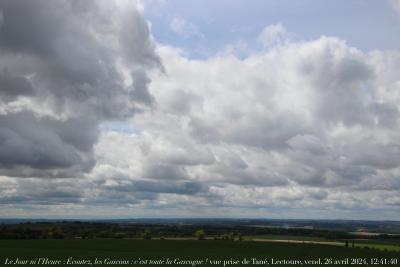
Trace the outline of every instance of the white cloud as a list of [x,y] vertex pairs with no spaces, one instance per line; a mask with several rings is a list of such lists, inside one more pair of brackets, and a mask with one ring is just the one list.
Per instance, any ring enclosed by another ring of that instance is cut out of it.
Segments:
[[[133,47],[129,46],[140,34],[120,39],[112,37],[112,44],[129,62],[115,62],[116,71],[125,76],[117,84],[127,86],[131,83],[140,89],[129,96],[139,103],[152,102],[151,110],[139,112],[133,111],[124,116],[119,113],[129,99],[123,95],[114,99],[115,95],[106,90],[101,98],[90,102],[94,109],[104,107],[103,101],[116,101],[116,105],[107,106],[112,114],[117,113],[118,122],[127,120],[127,127],[109,119],[100,119],[102,127],[99,135],[87,136],[94,166],[82,179],[59,179],[56,173],[53,180],[0,177],[0,204],[15,206],[13,213],[8,209],[2,209],[3,214],[21,214],[19,207],[40,205],[48,207],[47,213],[59,214],[54,205],[69,207],[77,214],[143,215],[160,214],[183,216],[201,215],[293,217],[297,216],[350,218],[354,210],[361,219],[386,215],[398,220],[400,163],[396,159],[400,157],[399,117],[400,107],[400,53],[396,51],[377,51],[365,53],[334,37],[321,37],[313,41],[287,42],[288,33],[280,23],[265,27],[259,38],[268,49],[256,52],[248,50],[243,58],[236,57],[232,50],[244,48],[240,43],[230,51],[203,60],[186,58],[178,48],[159,45],[155,54],[147,27],[140,27],[150,39]],[[38,140],[46,139],[46,143],[64,140],[69,144],[83,146],[65,121],[63,134],[53,130],[55,123],[50,119],[40,127],[31,127],[37,134],[24,140],[34,144]],[[170,25],[175,32],[185,38],[203,36],[195,25],[181,18],[175,18]],[[79,156],[73,157],[75,150],[71,151],[57,145],[58,151],[47,151],[37,145],[34,149],[59,164],[65,158],[79,162]],[[6,152],[11,151],[20,135],[11,135],[11,131],[23,133],[19,128],[36,119],[22,117],[13,119],[7,130],[1,132],[13,145]],[[18,87],[20,93],[30,96],[29,78],[11,76],[1,82]],[[11,71],[25,71],[33,64],[28,57],[22,66],[16,57],[10,56]],[[159,62],[157,55],[161,56],[166,72],[150,71],[148,67]],[[104,33],[121,29],[103,22]],[[89,134],[82,124],[72,127]],[[86,108],[76,103],[68,109]],[[19,107],[28,109],[28,105],[19,100]],[[370,214],[370,209],[382,209],[380,213]],[[9,98],[14,91],[3,91]],[[43,162],[34,162],[38,168],[43,166]],[[14,173],[3,172],[3,175],[18,176]],[[135,25],[145,26],[140,19]],[[118,33],[130,32],[133,28],[129,28]],[[15,154],[21,160],[29,161],[20,155]]]
[[277,45],[282,44],[286,41],[288,37],[288,33],[281,23],[276,23],[278,24],[274,24],[266,26],[261,32],[258,37],[258,40],[265,46]]
[[[395,185],[392,171],[400,169],[399,165],[384,157],[394,158],[400,141],[395,135],[399,128],[398,114],[399,110],[396,93],[397,79],[395,74],[385,73],[382,67],[396,64],[397,52],[364,53],[347,45],[344,41],[336,38],[322,37],[311,42],[289,43],[284,47],[273,48],[265,52],[253,54],[242,60],[230,55],[222,55],[206,60],[188,60],[176,50],[166,47],[158,48],[169,76],[154,76],[151,88],[158,100],[158,110],[153,114],[144,114],[135,118],[134,123],[152,136],[162,136],[168,140],[171,152],[184,140],[199,148],[207,148],[216,158],[211,164],[186,165],[185,169],[191,179],[202,181],[211,186],[211,193],[220,197],[209,204],[215,208],[226,205],[233,207],[267,205],[280,208],[284,203],[297,208],[307,207],[336,210],[339,206],[343,208],[394,207],[385,202],[380,202],[384,193],[375,190],[380,182],[371,183],[376,179]],[[229,191],[236,196],[243,194],[242,190],[264,188],[271,193],[268,197],[262,194],[258,200],[251,194],[243,199],[227,198]],[[294,187],[299,189],[295,200],[278,198],[274,192],[284,191]],[[184,108],[171,101],[171,96],[183,95],[187,95]],[[365,194],[359,191],[369,191],[377,197],[368,201],[368,206],[364,202]],[[342,198],[329,198],[342,191],[349,193]],[[304,193],[312,189],[312,194]]]

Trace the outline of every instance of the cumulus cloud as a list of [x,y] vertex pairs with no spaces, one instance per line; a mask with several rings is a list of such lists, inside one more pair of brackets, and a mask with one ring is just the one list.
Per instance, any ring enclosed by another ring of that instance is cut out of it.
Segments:
[[265,46],[269,46],[273,45],[282,44],[284,43],[288,36],[288,33],[284,27],[281,23],[277,23],[277,24],[268,25],[264,27],[260,34],[259,33],[258,40]]
[[0,150],[2,172],[15,177],[21,176],[54,177],[64,176],[73,177],[89,171],[94,164],[93,146],[97,142],[98,132],[98,124],[106,120],[119,120],[128,118],[152,104],[154,99],[148,90],[149,79],[146,74],[150,68],[162,68],[160,60],[154,51],[155,47],[146,22],[133,1],[62,1],[52,2],[39,0],[31,2],[2,0],[0,4],[1,16],[0,39],[0,85],[1,134]]
[[[379,203],[385,193],[376,189],[395,185],[397,171],[399,167],[397,152],[398,140],[395,134],[398,128],[397,82],[395,72],[387,74],[381,66],[396,65],[394,58],[398,56],[396,52],[375,52],[365,53],[347,45],[345,41],[331,37],[322,37],[310,42],[289,43],[240,59],[226,54],[203,61],[186,59],[176,50],[162,46],[159,51],[165,63],[168,76],[154,78],[151,86],[159,105],[156,114],[142,114],[134,119],[135,125],[146,130],[147,137],[169,139],[168,145],[172,151],[183,140],[189,140],[198,149],[207,149],[216,159],[208,164],[186,165],[187,179],[197,179],[211,185],[210,192],[221,197],[210,206],[215,207],[229,206],[280,207],[289,206],[296,202],[297,207],[316,207],[315,199],[320,200],[320,207],[331,209],[348,208],[368,208],[386,204]],[[264,188],[271,196],[260,195],[260,200],[253,197],[229,198],[230,194],[239,195],[252,188]],[[183,91],[190,92],[191,97],[184,109],[174,103],[170,97]],[[274,192],[282,192],[293,187],[298,188],[293,198],[278,197]],[[363,191],[369,191],[376,196],[365,204]],[[379,186],[379,181],[385,181],[386,186]],[[153,149],[159,145],[151,141]],[[341,191],[349,193],[338,197]]]
[[6,71],[8,70],[3,70],[3,71],[0,75],[0,85],[2,97],[2,100],[7,102],[15,99],[15,97],[22,95],[32,95],[33,93],[33,88],[31,84],[28,79],[22,76],[15,76],[11,75]]
[[67,179],[56,179],[48,180],[45,184],[42,179],[32,178],[27,178],[22,182],[18,181],[18,178],[8,178],[2,177],[2,187],[1,191],[0,204],[17,205],[44,205],[42,206],[51,205],[76,204],[81,203],[84,196],[83,188],[76,187],[76,181],[72,181]]
[[[399,63],[396,52],[363,52],[347,45],[345,41],[331,37],[322,37],[312,41],[286,44],[239,59],[231,55],[222,55],[206,60],[188,60],[177,50],[163,45],[158,49],[168,75],[152,74],[150,87],[158,106],[150,113],[137,114],[129,123],[138,130],[130,133],[111,128],[102,132],[95,150],[96,164],[88,179],[92,189],[86,193],[88,203],[117,203],[116,197],[127,206],[132,205],[142,212],[149,208],[164,208],[182,215],[198,214],[191,209],[195,206],[207,215],[225,213],[234,216],[237,212],[254,216],[255,212],[273,216],[286,216],[289,211],[292,216],[303,216],[295,210],[313,210],[309,216],[331,217],[333,213],[346,218],[344,211],[367,210],[385,207],[388,216],[394,216],[400,166],[397,160],[399,141],[396,134],[399,129],[398,112],[398,79],[395,71],[385,71],[384,66],[391,66],[390,70]],[[361,212],[360,218],[367,216]]]
[[[2,172],[12,176],[20,177],[31,176],[38,176],[71,177],[76,173],[89,171],[94,164],[94,160],[92,156],[92,148],[93,144],[97,139],[97,133],[96,126],[90,121],[78,118],[61,121],[55,119],[51,117],[43,117],[37,118],[32,113],[26,112],[0,114],[0,138],[1,142],[0,157],[0,168]],[[79,128],[79,135],[75,132]]]
[[[14,207],[21,205],[67,205],[97,213],[98,206],[114,214],[144,214],[161,209],[170,215],[245,216],[284,216],[345,217],[356,210],[361,219],[368,215],[366,210],[382,209],[382,214],[398,219],[400,156],[399,122],[400,84],[399,75],[400,55],[398,51],[360,51],[339,38],[322,36],[314,40],[297,42],[287,40],[288,33],[281,24],[266,26],[259,37],[266,47],[263,51],[250,52],[240,59],[231,53],[223,53],[207,59],[188,59],[177,48],[161,45],[156,47],[140,10],[131,1],[82,1],[32,1],[22,7],[22,1],[0,1],[2,20],[0,31],[0,137],[1,203]],[[178,18],[170,27],[185,38],[197,36],[196,26]]]

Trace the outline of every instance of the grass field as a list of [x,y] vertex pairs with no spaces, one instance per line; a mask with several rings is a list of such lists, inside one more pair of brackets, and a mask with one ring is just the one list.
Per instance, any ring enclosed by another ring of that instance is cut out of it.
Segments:
[[[247,240],[252,240],[259,241],[264,240],[269,241],[296,242],[312,243],[329,244],[333,245],[342,246],[345,244],[346,240],[331,240],[323,238],[316,237],[298,236],[272,235],[265,235],[261,236],[245,236],[244,239]],[[354,247],[359,248],[366,248],[375,249],[379,250],[386,251],[400,252],[400,245],[398,241],[386,240],[373,239],[365,240],[355,240]],[[351,248],[352,246],[352,241],[349,239],[348,243]]]
[[[88,259],[93,265],[96,257],[104,263],[105,258],[123,263],[127,263],[132,266],[165,265],[166,258],[172,260],[180,258],[169,266],[224,266],[224,261],[230,260],[239,264],[225,264],[225,266],[239,266],[245,258],[250,260],[249,265],[255,265],[251,258],[255,258],[261,262],[266,259],[272,265],[272,257],[276,263],[278,259],[293,260],[301,260],[304,267],[309,265],[304,261],[311,259],[316,260],[320,258],[322,263],[332,260],[341,259],[352,259],[357,258],[361,260],[366,259],[369,263],[371,258],[385,258],[389,260],[396,258],[400,266],[400,252],[386,252],[372,249],[356,248],[349,248],[338,246],[314,244],[275,243],[265,242],[208,240],[145,240],[123,239],[91,239],[87,240],[0,240],[0,260],[3,265],[11,260],[15,263],[16,259],[20,261],[36,261],[40,258],[59,260],[61,265],[65,265],[69,258],[73,260]],[[150,260],[161,262],[165,264],[150,264]],[[211,260],[222,260],[217,264],[211,264]],[[188,262],[182,262],[182,260],[192,260]],[[273,266],[288,266],[276,264]],[[193,260],[198,260],[197,265]]]
[[245,236],[243,237],[247,240],[257,239],[276,240],[296,240],[305,241],[315,241],[328,242],[332,241],[333,242],[335,240],[330,240],[325,238],[309,236],[302,236],[284,235],[261,235],[257,236]]
[[392,251],[396,251],[400,252],[400,247],[398,246],[391,245],[387,244],[371,243],[357,243],[356,242],[355,247],[359,247],[363,248],[367,247],[373,249],[385,250]]
[[391,241],[389,240],[381,240],[377,239],[377,240],[372,239],[370,240],[356,240],[355,243],[355,247],[362,247],[362,248],[366,247],[374,249],[384,250],[391,251],[395,251],[400,252],[400,243]]

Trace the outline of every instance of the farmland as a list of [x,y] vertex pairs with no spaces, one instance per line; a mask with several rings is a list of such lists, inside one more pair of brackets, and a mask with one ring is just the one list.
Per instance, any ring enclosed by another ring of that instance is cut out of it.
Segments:
[[[400,240],[396,230],[383,234],[367,236],[351,232],[362,224],[357,222],[337,223],[291,221],[283,222],[282,228],[277,222],[259,221],[222,220],[171,220],[151,221],[138,220],[140,221],[35,221],[5,222],[0,225],[0,264],[47,265],[57,266],[117,265],[148,266],[146,265],[213,266],[265,265],[331,265],[374,264],[397,264],[400,260]],[[378,229],[382,223],[371,224],[370,229]]]
[[298,261],[304,264],[307,261],[323,262],[334,261],[345,261],[351,259],[358,259],[370,262],[375,258],[391,260],[400,258],[400,253],[363,248],[348,248],[341,246],[300,243],[238,241],[216,240],[155,240],[133,239],[72,239],[56,240],[0,240],[1,261],[3,264],[7,261],[29,262],[33,260],[37,263],[46,264],[56,263],[61,264],[76,265],[100,263],[107,265],[119,263],[119,265],[164,265],[167,260],[175,261],[174,265],[187,266],[199,265],[203,266],[224,265],[240,265],[244,259],[250,260],[253,265],[258,264],[275,263],[276,266],[289,261]]

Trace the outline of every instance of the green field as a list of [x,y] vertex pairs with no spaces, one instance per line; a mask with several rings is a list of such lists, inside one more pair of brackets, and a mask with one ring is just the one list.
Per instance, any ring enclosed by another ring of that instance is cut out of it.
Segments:
[[400,245],[397,240],[397,242],[396,242],[389,240],[381,240],[377,239],[377,240],[372,239],[370,240],[356,240],[355,243],[355,247],[360,247],[364,248],[366,247],[374,249],[384,250],[391,251],[395,251],[400,252]]
[[[305,264],[305,260],[312,259],[316,260],[320,258],[322,263],[332,259],[366,259],[369,263],[371,258],[384,258],[388,260],[396,259],[400,263],[400,252],[386,252],[372,249],[358,248],[349,248],[338,246],[315,244],[303,244],[268,242],[209,240],[151,240],[129,239],[90,239],[78,240],[0,240],[0,256],[1,264],[5,264],[6,259],[15,261],[16,259],[37,262],[39,258],[47,258],[61,261],[64,266],[69,258],[74,260],[87,259],[94,263],[96,257],[102,261],[106,259],[124,261],[132,266],[149,266],[150,260],[160,260],[165,262],[167,258],[172,260],[179,258],[180,263],[170,264],[170,266],[194,266],[193,261],[183,264],[181,260],[194,260],[203,261],[202,265],[199,263],[195,266],[224,266],[223,260],[239,261],[238,264],[226,264],[225,266],[243,266],[239,263],[245,259],[251,260],[248,265],[253,265],[252,258],[259,260],[267,260],[272,264],[272,257],[275,261],[280,259],[293,260],[302,260],[305,267],[311,264]],[[222,260],[219,264],[211,264],[209,260]],[[261,267],[266,264],[256,264]],[[277,263],[273,266],[282,266]],[[143,261],[139,265],[139,259]]]
[[400,247],[398,246],[386,244],[372,243],[357,243],[356,242],[355,247],[359,247],[363,248],[367,247],[373,249],[385,250],[392,251],[396,251],[400,252]]
[[284,235],[261,235],[253,236],[255,235],[251,236],[245,236],[243,237],[247,240],[257,239],[274,240],[286,240],[305,241],[311,241],[332,242],[336,242],[335,240],[331,240],[326,238],[310,236],[304,236]]

